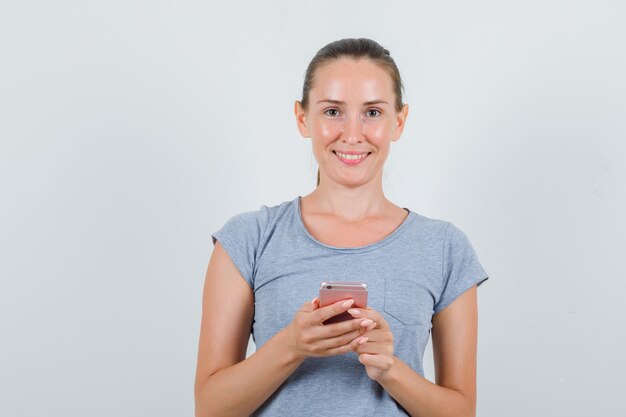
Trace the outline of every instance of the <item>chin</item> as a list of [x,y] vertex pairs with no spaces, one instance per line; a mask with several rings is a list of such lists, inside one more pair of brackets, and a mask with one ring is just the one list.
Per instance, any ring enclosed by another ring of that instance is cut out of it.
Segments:
[[350,178],[340,177],[338,178],[331,178],[332,181],[343,186],[352,188],[368,184],[370,182],[374,179],[374,177],[370,178]]

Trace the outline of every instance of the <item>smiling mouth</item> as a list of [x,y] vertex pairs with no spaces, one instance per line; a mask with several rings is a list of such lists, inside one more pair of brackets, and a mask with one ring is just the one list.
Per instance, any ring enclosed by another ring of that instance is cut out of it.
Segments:
[[333,150],[332,152],[336,155],[339,160],[345,164],[350,165],[356,165],[360,163],[366,159],[372,152],[368,152],[356,155],[339,153]]

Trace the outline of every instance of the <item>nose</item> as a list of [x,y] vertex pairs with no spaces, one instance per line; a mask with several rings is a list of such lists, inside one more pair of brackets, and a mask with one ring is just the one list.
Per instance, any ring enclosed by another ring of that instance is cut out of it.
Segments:
[[360,119],[357,115],[357,117],[349,117],[346,121],[344,127],[342,140],[346,143],[350,144],[359,143],[363,141],[362,128]]

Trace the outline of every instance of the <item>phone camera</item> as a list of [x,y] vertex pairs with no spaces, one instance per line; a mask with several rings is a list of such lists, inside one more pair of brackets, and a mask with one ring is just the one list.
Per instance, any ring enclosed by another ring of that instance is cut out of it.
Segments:
[[327,288],[328,289],[332,289],[332,286],[331,285],[327,285],[326,289]]

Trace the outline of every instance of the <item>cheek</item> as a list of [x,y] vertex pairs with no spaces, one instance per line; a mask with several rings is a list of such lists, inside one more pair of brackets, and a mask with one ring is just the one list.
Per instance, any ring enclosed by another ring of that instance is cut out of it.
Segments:
[[364,125],[364,132],[368,137],[371,140],[377,143],[382,142],[389,140],[391,136],[391,132],[387,124],[375,123],[376,124]]
[[315,126],[312,133],[316,137],[322,139],[331,139],[335,137],[339,134],[341,130],[339,126],[335,124],[329,123],[320,123]]

